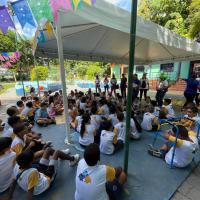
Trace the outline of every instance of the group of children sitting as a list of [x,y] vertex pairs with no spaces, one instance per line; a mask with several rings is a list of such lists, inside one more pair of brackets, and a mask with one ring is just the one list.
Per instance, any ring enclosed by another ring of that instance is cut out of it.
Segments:
[[[43,98],[35,97],[23,97],[16,104],[16,106],[10,106],[7,110],[8,119],[5,123],[1,122],[2,137],[0,139],[0,171],[2,172],[0,178],[0,193],[7,190],[10,186],[9,199],[11,199],[14,189],[16,183],[27,192],[31,199],[32,195],[37,195],[47,190],[54,179],[56,172],[58,159],[68,160],[71,167],[79,161],[79,155],[70,155],[69,149],[65,150],[53,150],[51,142],[47,142],[42,138],[42,134],[36,133],[32,130],[34,123],[38,124],[41,127],[56,123],[55,116],[63,113],[63,103],[62,90],[53,94],[50,92],[44,92]],[[86,93],[73,91],[68,95],[68,115],[71,127],[79,133],[79,144],[85,149],[84,158],[79,162],[76,180],[77,185],[75,199],[84,199],[80,192],[87,188],[82,182],[91,183],[91,177],[99,173],[105,175],[108,173],[113,174],[112,178],[120,187],[125,181],[125,176],[122,169],[109,168],[108,166],[100,167],[98,172],[93,170],[100,158],[100,152],[108,155],[113,154],[123,148],[126,134],[126,126],[125,122],[126,114],[126,100],[118,94],[114,96],[103,93],[93,93],[90,88]],[[198,115],[198,110],[195,104],[189,104],[182,108],[182,117],[176,121],[171,99],[165,99],[162,107],[158,107],[156,102],[147,97],[145,102],[141,102],[136,98],[133,103],[131,113],[131,127],[129,135],[131,140],[138,140],[142,138],[142,130],[147,131],[159,131],[162,125],[162,119],[169,120],[176,125],[165,133],[166,143],[159,149],[155,149],[151,144],[148,151],[151,155],[162,158],[169,164],[171,163],[173,148],[175,148],[174,165],[177,167],[184,167],[190,164],[199,146],[198,142],[197,127],[200,121]],[[109,197],[117,193],[106,187]],[[176,148],[173,144],[176,141],[176,136],[178,136]],[[91,171],[90,177],[86,174]],[[12,185],[13,174],[14,172],[14,180]],[[106,184],[109,178],[104,180]],[[93,178],[98,182],[97,178]]]

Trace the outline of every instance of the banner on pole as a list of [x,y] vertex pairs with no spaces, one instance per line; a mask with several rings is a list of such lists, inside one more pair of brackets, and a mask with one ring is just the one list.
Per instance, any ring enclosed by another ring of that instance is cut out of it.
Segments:
[[12,2],[11,5],[18,19],[20,24],[21,24],[21,25],[23,29],[26,24],[27,23],[34,27],[38,27],[37,26],[34,19],[33,15],[29,6],[26,0],[18,0],[20,1]]
[[6,34],[9,28],[10,27],[15,28],[14,24],[10,16],[6,7],[4,6],[0,6],[0,28],[4,35],[5,34]]

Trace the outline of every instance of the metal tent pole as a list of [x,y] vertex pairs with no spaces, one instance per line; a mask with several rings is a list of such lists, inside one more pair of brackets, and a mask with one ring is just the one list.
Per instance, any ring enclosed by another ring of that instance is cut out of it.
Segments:
[[126,116],[126,134],[125,141],[124,160],[124,170],[127,175],[128,170],[128,166],[129,148],[129,140],[130,126],[131,114],[132,96],[132,76],[134,68],[134,63],[135,47],[136,31],[137,13],[137,0],[132,0],[131,22],[130,29],[130,39],[129,60],[128,79],[128,93],[127,97]]
[[39,80],[38,69],[36,65],[36,61],[35,56],[34,54],[34,66],[36,73],[37,84],[39,97],[41,97],[39,84]]
[[61,80],[62,84],[63,94],[64,112],[65,121],[66,127],[66,136],[65,143],[69,144],[71,142],[70,137],[69,116],[68,118],[68,103],[67,92],[65,76],[64,62],[63,47],[62,38],[61,21],[60,22],[61,16],[61,12],[59,9],[58,14],[58,21],[56,27],[56,31],[57,35],[56,40],[57,38],[58,53],[59,57],[60,69]]

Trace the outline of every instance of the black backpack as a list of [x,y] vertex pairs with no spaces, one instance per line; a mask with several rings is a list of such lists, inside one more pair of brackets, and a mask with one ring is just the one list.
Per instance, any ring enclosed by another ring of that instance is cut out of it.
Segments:
[[144,88],[146,88],[146,81],[144,80],[143,79],[141,87]]

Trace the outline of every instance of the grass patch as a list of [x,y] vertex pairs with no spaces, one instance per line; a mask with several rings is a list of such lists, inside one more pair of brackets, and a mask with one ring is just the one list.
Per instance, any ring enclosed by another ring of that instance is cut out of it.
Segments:
[[[15,85],[14,81],[13,83],[4,83],[0,84],[0,94],[2,94],[9,89],[15,86]],[[3,87],[2,88],[2,86],[3,86]]]

